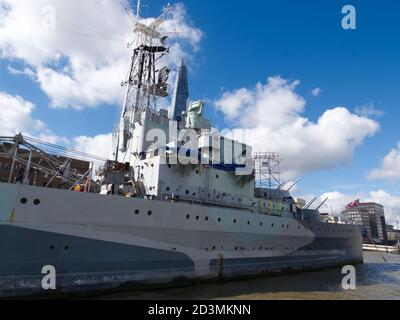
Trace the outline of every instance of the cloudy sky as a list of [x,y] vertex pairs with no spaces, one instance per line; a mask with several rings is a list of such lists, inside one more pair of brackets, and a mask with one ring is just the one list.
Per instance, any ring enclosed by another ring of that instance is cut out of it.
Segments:
[[[173,12],[163,27],[170,35],[171,54],[165,62],[175,70],[177,63],[183,55],[190,66],[191,99],[206,99],[208,116],[220,130],[229,128],[252,143],[257,150],[280,152],[283,159],[282,170],[288,178],[303,177],[295,192],[306,198],[317,196],[330,199],[324,209],[329,212],[339,213],[344,205],[358,198],[364,201],[376,201],[385,205],[388,219],[394,225],[400,218],[400,137],[398,127],[400,117],[399,100],[400,48],[399,43],[400,21],[397,17],[400,5],[393,1],[352,1],[357,11],[357,30],[345,31],[341,27],[343,1],[256,1],[186,1],[173,3]],[[92,154],[109,157],[111,153],[111,133],[118,120],[123,94],[120,84],[125,77],[130,59],[126,44],[132,40],[132,22],[124,8],[135,5],[127,0],[0,0],[0,135],[10,135],[20,132],[56,143],[65,144]],[[165,2],[158,0],[143,0],[142,16],[157,16]]]

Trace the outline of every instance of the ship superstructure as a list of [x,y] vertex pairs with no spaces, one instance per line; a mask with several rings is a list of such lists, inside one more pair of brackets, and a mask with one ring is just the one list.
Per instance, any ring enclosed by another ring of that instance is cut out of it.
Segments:
[[[57,288],[62,291],[114,287],[124,284],[173,282],[179,279],[211,279],[318,268],[362,262],[361,227],[354,225],[322,222],[318,210],[299,208],[289,192],[277,178],[276,185],[261,183],[262,167],[274,168],[278,156],[272,153],[254,153],[251,146],[220,135],[205,116],[205,102],[190,101],[187,68],[183,59],[177,69],[170,110],[157,108],[157,101],[167,98],[170,92],[169,83],[170,68],[162,65],[164,55],[168,54],[168,39],[159,29],[171,9],[167,7],[160,17],[145,25],[137,14],[134,30],[138,38],[132,44],[132,60],[126,82],[126,94],[119,127],[115,135],[115,158],[106,162],[99,171],[101,192],[97,193],[44,188],[27,184],[0,183],[0,294],[5,295],[43,292],[41,284],[43,266],[53,266],[57,272]],[[56,169],[55,176],[62,174]]]

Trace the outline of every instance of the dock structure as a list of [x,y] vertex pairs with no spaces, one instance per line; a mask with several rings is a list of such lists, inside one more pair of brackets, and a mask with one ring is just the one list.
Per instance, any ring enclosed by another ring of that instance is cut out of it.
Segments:
[[400,254],[400,249],[399,245],[395,246],[387,246],[368,244],[363,244],[363,250],[366,251],[371,251],[388,253],[395,254]]

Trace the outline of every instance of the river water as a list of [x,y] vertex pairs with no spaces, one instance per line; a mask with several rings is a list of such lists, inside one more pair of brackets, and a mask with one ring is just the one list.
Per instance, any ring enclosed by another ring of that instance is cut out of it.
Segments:
[[343,290],[341,285],[343,277],[341,268],[336,268],[315,272],[311,272],[280,276],[269,277],[240,281],[202,285],[180,288],[148,291],[136,291],[103,297],[103,299],[145,300],[195,300],[199,299],[240,300],[295,300],[299,299],[314,300],[369,300],[373,299],[400,300],[400,255],[383,254],[387,262],[385,262],[379,253],[369,252],[364,255],[365,264],[356,266],[357,281],[355,290]]

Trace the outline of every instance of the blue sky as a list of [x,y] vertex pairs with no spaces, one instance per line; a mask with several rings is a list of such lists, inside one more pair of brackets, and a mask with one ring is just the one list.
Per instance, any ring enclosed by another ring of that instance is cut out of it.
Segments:
[[[232,126],[221,111],[213,107],[212,102],[221,98],[224,92],[232,92],[241,88],[252,89],[259,82],[265,84],[267,77],[278,76],[290,82],[301,80],[294,92],[305,99],[306,105],[300,115],[312,122],[317,122],[326,110],[341,106],[355,114],[357,107],[372,106],[383,114],[366,117],[379,123],[381,130],[365,138],[354,149],[352,160],[338,161],[336,165],[305,172],[297,193],[307,195],[316,195],[336,191],[344,195],[341,201],[361,194],[369,198],[370,192],[383,190],[399,201],[392,205],[395,212],[400,212],[400,190],[397,177],[390,181],[384,179],[370,180],[366,177],[373,168],[379,168],[382,160],[400,141],[398,128],[400,92],[398,79],[400,72],[400,46],[399,42],[400,28],[400,2],[387,0],[339,1],[284,0],[276,1],[198,1],[188,0],[183,2],[186,9],[185,23],[200,29],[203,35],[197,50],[191,49],[189,54],[191,98],[208,100],[207,116],[221,129]],[[110,133],[118,118],[118,103],[101,100],[92,107],[79,110],[71,108],[55,108],[51,106],[52,97],[33,79],[25,75],[16,75],[9,72],[9,67],[21,70],[27,67],[34,69],[27,59],[3,54],[0,58],[0,91],[13,96],[17,95],[37,106],[31,116],[46,124],[48,130],[58,136],[73,139],[78,136],[93,136]],[[357,30],[343,30],[341,26],[341,8],[348,3],[357,9]],[[143,0],[143,15],[155,16],[166,1],[152,0]],[[321,91],[318,96],[312,96],[311,91],[319,87]],[[308,149],[319,149],[319,145],[309,145]],[[112,46],[111,42],[104,41],[104,46]],[[81,21],[80,26],[90,22]],[[87,28],[96,27],[88,24]],[[121,74],[121,81],[126,74]]]

